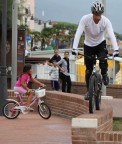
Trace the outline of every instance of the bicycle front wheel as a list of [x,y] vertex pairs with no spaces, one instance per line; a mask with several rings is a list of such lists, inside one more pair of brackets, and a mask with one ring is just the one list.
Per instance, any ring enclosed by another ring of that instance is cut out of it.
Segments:
[[101,102],[102,88],[102,82],[101,75],[99,74],[97,74],[97,79],[96,86],[97,88],[96,93],[96,97],[95,101],[96,105],[96,110],[100,110]]
[[95,98],[95,88],[96,90],[95,84],[96,80],[95,76],[93,76],[90,78],[89,85],[89,113],[93,113],[94,112]]
[[46,103],[40,103],[38,106],[38,112],[40,116],[44,119],[49,119],[51,116],[51,111],[49,107]]
[[20,111],[16,109],[14,109],[15,106],[19,106],[18,105],[16,102],[10,101],[6,103],[3,107],[3,115],[8,119],[13,119],[17,118],[20,113]]

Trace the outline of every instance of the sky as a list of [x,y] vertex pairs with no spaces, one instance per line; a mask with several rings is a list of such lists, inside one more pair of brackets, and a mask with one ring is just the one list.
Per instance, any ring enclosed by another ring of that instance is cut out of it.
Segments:
[[[44,21],[50,20],[54,21],[69,22],[78,24],[80,20],[83,15],[91,13],[91,5],[94,0],[35,0],[35,16],[40,19]],[[122,34],[122,0],[106,0],[106,16],[112,23],[114,31],[120,34]]]

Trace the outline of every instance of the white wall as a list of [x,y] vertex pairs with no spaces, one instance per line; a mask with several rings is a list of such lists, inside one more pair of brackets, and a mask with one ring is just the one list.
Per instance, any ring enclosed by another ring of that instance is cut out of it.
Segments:
[[[37,78],[42,79],[50,79],[49,74],[50,68],[51,67],[47,65],[47,62],[45,65],[39,64],[34,64],[33,67],[33,75],[36,75],[37,73]],[[69,51],[70,53],[70,58],[69,56],[70,62],[70,67],[71,79],[72,81],[76,81],[77,79],[77,74],[75,60],[76,60],[75,58],[71,53],[71,49],[61,49],[63,50],[59,50],[60,55],[63,59],[64,55],[65,50],[66,51]],[[51,58],[54,54],[54,51],[53,50],[49,50],[47,51],[32,51],[31,53],[31,57],[47,57]]]

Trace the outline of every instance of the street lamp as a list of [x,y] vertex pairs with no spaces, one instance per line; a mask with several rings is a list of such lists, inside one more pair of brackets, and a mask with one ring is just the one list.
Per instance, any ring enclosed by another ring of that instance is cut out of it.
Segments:
[[46,27],[46,25],[48,22],[51,23],[51,20],[44,21],[37,18],[32,15],[31,14],[31,18],[29,19],[36,21],[34,22],[39,24],[38,25],[44,24],[44,30]]
[[49,24],[51,24],[51,20],[46,20],[48,21],[42,21],[44,24],[44,28],[46,28],[46,25],[49,21]]
[[12,70],[11,85],[12,90],[16,81],[17,75],[17,40],[18,34],[17,23],[18,17],[17,19],[18,15],[18,2],[17,1],[19,0],[13,0],[12,7]]
[[5,100],[7,97],[7,75],[6,60],[6,46],[7,30],[7,0],[2,0],[2,37],[1,52],[1,58],[0,73],[0,116],[2,116],[3,115],[2,110],[3,106],[5,102]]

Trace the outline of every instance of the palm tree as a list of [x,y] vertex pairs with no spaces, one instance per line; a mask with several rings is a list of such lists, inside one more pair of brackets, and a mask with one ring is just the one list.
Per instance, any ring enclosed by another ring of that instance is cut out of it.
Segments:
[[[20,25],[25,25],[24,20],[23,22],[23,18],[25,15],[25,5],[24,7],[25,0],[20,0],[20,3],[18,5],[18,18],[20,21]],[[13,0],[8,0],[7,3],[7,28],[11,28],[12,26],[12,6]],[[2,19],[2,1],[0,1],[0,19]],[[0,24],[1,26],[1,22],[0,20]]]

